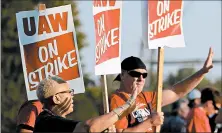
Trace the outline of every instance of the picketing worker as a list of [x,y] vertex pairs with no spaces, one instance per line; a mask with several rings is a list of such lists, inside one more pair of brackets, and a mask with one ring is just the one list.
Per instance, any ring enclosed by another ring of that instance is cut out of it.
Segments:
[[222,93],[218,91],[214,94],[216,94],[216,106],[217,106],[219,110],[218,109],[218,114],[215,119],[216,126],[214,132],[217,133],[221,133],[222,131],[222,106],[221,108],[222,104],[221,106],[222,102]]
[[216,125],[215,120],[218,114],[219,107],[218,109],[216,102],[217,104],[216,100],[218,96],[216,94],[217,91],[213,88],[207,87],[208,88],[203,88],[201,91],[201,102],[204,109],[209,120],[210,125],[212,133],[213,132],[214,132]]
[[118,120],[121,119],[135,109],[136,105],[135,104],[135,99],[137,95],[137,91],[133,91],[131,96],[127,102],[121,106],[106,114],[93,118],[90,119],[83,122],[67,119],[66,116],[72,112],[73,112],[73,104],[74,90],[69,88],[69,86],[67,82],[61,78],[57,76],[50,76],[39,82],[38,86],[36,91],[38,99],[39,99],[44,106],[43,107],[43,112],[41,112],[37,118],[35,123],[34,132],[101,132],[110,127]]
[[216,127],[215,126],[215,131],[213,132],[217,133],[221,133],[222,131],[222,108],[220,108],[217,116],[215,119]]
[[194,89],[188,94],[189,102],[189,106],[191,109],[188,115],[187,120],[187,132],[211,132],[211,128],[210,126],[209,119],[208,119],[206,111],[201,103],[201,93],[198,89]]
[[201,92],[197,89],[193,89],[188,95],[189,102],[188,106],[192,109],[192,108],[197,107],[201,105]]
[[37,117],[42,111],[42,107],[43,107],[40,101],[38,100],[30,100],[23,103],[18,112],[17,119],[17,121],[16,132],[21,133],[33,132],[35,121]]
[[[140,107],[134,111],[129,115],[124,117],[115,123],[116,128],[118,132],[152,132],[155,130],[155,126],[161,125],[164,118],[162,112],[152,113],[156,108],[157,94],[156,92],[142,92],[145,83],[145,79],[148,75],[146,65],[139,58],[131,56],[127,58],[122,61],[121,66],[122,72],[114,79],[120,82],[120,88],[116,90],[111,97],[111,101],[110,106],[111,110],[112,110],[123,105],[131,95],[133,89],[137,88],[138,94],[136,100],[136,104]],[[162,96],[162,107],[172,103],[183,97],[188,94],[191,90],[197,86],[213,66],[212,62],[213,52],[212,47],[209,50],[208,56],[202,68],[194,74],[183,80],[170,87],[163,89]]]

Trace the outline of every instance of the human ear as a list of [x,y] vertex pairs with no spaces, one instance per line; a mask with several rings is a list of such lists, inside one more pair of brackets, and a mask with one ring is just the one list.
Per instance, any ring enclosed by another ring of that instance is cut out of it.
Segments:
[[53,96],[53,102],[56,104],[60,104],[60,100],[61,100],[60,96],[56,94],[56,95]]

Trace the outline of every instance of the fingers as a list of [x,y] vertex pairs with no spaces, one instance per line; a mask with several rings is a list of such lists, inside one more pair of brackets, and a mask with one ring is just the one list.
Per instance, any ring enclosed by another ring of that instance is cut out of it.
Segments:
[[164,118],[164,113],[162,112],[156,112],[158,113],[153,113],[152,116],[151,120],[152,118],[152,123],[154,126],[158,126],[163,124]]
[[210,69],[213,68],[213,64],[212,59],[214,54],[213,51],[212,47],[210,47],[207,59],[206,60],[203,67],[203,72],[205,73],[209,72]]
[[211,65],[210,64],[209,69],[213,68],[213,65]]
[[162,112],[157,112],[158,117],[159,116],[163,116],[165,114]]
[[72,103],[72,99],[67,97],[62,103],[52,108],[52,110],[56,112],[61,115],[67,111],[68,111],[68,110],[70,107]]
[[68,101],[64,103],[63,101],[64,105],[61,106],[61,114],[62,114],[68,111],[72,104],[72,101],[71,103],[72,99],[70,97],[68,100],[68,98],[64,100]]
[[116,132],[116,129],[114,125],[113,125],[107,129],[110,130],[107,132]]
[[132,92],[132,98],[135,99],[136,99],[137,95],[138,95],[137,92],[137,88],[135,87]]
[[212,58],[214,54],[213,51],[212,47],[210,47],[208,55],[208,58]]
[[212,47],[210,47],[209,52],[211,54],[213,54],[213,51]]

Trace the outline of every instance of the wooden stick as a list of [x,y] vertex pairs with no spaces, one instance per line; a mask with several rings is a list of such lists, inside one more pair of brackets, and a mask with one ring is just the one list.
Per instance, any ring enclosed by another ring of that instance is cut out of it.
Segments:
[[[164,56],[164,48],[160,47],[158,47],[158,61],[157,76],[158,76],[157,79],[158,77],[157,82],[157,112],[161,112],[162,102],[162,96],[163,80],[163,72]],[[157,126],[156,128],[156,132],[160,132],[160,126]]]
[[46,8],[45,4],[38,4],[38,10],[45,10]]
[[102,90],[103,100],[104,114],[107,113],[109,113],[109,106],[108,97],[107,84],[106,75],[102,75],[103,79],[104,88]]

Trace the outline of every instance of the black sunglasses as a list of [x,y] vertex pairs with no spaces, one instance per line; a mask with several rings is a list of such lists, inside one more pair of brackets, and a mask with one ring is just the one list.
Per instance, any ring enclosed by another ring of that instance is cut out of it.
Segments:
[[135,71],[127,71],[128,74],[132,77],[137,77],[138,78],[142,75],[143,78],[146,78],[148,74],[146,73],[142,73]]

